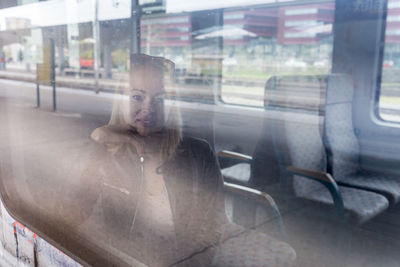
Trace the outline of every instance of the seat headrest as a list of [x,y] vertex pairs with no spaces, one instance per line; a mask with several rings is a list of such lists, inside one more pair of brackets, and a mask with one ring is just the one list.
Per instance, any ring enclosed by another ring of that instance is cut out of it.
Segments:
[[328,76],[328,85],[326,99],[326,105],[341,103],[345,103],[352,102],[353,99],[353,95],[354,91],[352,78],[349,75],[345,74],[333,74]]
[[327,75],[292,75],[288,76],[274,76],[267,80],[265,88],[265,93],[264,106],[266,109],[295,110],[300,112],[313,113],[317,113],[324,109],[325,100],[324,102],[327,79]]

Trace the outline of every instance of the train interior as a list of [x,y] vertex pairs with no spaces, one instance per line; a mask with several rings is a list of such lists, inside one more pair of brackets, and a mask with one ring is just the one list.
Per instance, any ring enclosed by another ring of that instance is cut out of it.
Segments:
[[[176,64],[174,85],[181,91],[166,100],[166,105],[181,110],[183,135],[207,140],[217,157],[224,183],[225,211],[232,222],[263,233],[290,246],[295,251],[296,259],[288,265],[299,266],[400,266],[400,224],[400,126],[400,94],[397,71],[400,66],[399,32],[400,0],[366,1],[252,1],[235,5],[224,1],[182,6],[171,0],[170,11],[159,11],[168,0],[143,6],[137,43],[142,53],[169,58]],[[60,202],[69,202],[79,190],[79,176],[87,164],[90,150],[89,137],[94,128],[107,124],[119,89],[128,83],[126,58],[133,41],[129,37],[133,19],[119,18],[116,14],[130,15],[126,0],[109,3],[116,13],[106,13],[104,3],[102,16],[98,25],[90,20],[78,21],[87,14],[76,12],[77,6],[98,1],[76,1],[67,8],[68,26],[49,15],[49,23],[30,28],[25,20],[17,21],[20,7],[35,5],[39,13],[51,10],[51,6],[65,1],[47,1],[0,9],[0,27],[9,10],[9,25],[15,24],[16,30],[0,30],[0,43],[11,61],[1,62],[0,77],[0,152],[0,191],[2,199],[2,263],[11,266],[59,266],[100,265],[106,257],[111,265],[138,265],[129,253],[111,247],[100,229],[87,223],[76,225],[69,218],[50,213]],[[42,50],[42,63],[31,64],[28,72],[28,56],[32,63],[35,52],[22,54],[36,39],[39,30],[43,47],[56,47]],[[55,82],[40,84],[40,70],[46,77],[46,60],[52,49],[55,54]],[[256,257],[249,248],[242,246],[248,257]],[[41,3],[49,4],[40,12]],[[190,26],[188,37],[183,32]],[[81,55],[73,60],[73,52]],[[46,39],[53,35],[53,43]]]

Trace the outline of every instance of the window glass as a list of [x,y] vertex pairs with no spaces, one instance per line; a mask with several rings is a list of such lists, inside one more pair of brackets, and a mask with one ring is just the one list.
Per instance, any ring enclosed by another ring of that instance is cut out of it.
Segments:
[[399,109],[400,105],[400,97],[397,93],[399,80],[397,74],[400,63],[399,52],[400,54],[400,33],[398,24],[400,20],[399,14],[400,10],[400,2],[395,0],[388,0],[388,8],[386,20],[386,30],[384,54],[382,69],[382,77],[379,101],[379,116],[384,120],[400,122],[400,116]]
[[[329,74],[331,66],[332,46],[332,25],[334,18],[334,3],[311,4],[305,5],[295,0],[293,4],[273,7],[263,7],[255,6],[228,8],[218,11],[211,11],[207,13],[201,13],[207,6],[188,3],[184,6],[179,5],[172,1],[167,3],[167,15],[146,16],[143,20],[141,34],[143,51],[149,54],[166,56],[172,58],[177,65],[178,81],[181,87],[189,88],[181,91],[181,98],[192,99],[196,97],[196,101],[207,102],[213,101],[213,92],[220,92],[220,99],[226,103],[262,107],[264,100],[264,86],[269,77],[276,75],[288,75],[292,74],[315,75]],[[203,91],[202,95],[189,95],[197,88]],[[197,10],[191,13],[185,13],[184,18],[178,10]],[[215,5],[227,5],[222,1],[216,1]]]
[[221,98],[225,103],[254,106],[263,106],[264,101],[264,86],[269,77],[276,75],[289,75],[293,74],[314,75],[328,74],[330,72],[332,51],[332,26],[334,15],[334,3],[324,3],[307,5],[295,3],[289,5],[267,8],[245,8],[235,11],[234,15],[241,14],[242,18],[231,19],[232,11],[224,10],[224,26],[225,36],[221,36],[223,44],[223,56],[222,67],[223,75],[221,85]]
[[[397,233],[398,224],[385,217],[399,218],[395,207],[386,214],[387,208],[399,199],[397,178],[388,180],[378,192],[395,188],[394,197],[372,192],[367,179],[351,176],[361,170],[358,163],[377,156],[369,151],[387,152],[374,140],[363,139],[358,145],[360,129],[352,125],[353,114],[340,114],[353,109],[353,100],[345,102],[346,106],[326,112],[325,97],[334,51],[333,27],[339,25],[339,44],[350,47],[342,54],[357,50],[360,43],[377,39],[365,40],[348,28],[360,26],[334,21],[338,5],[349,1],[317,0],[186,0],[58,0],[48,1],[23,0],[0,6],[0,190],[5,207],[16,220],[84,266],[362,266],[398,266],[398,246],[391,235]],[[396,94],[399,47],[400,0],[389,0],[383,75],[379,104],[381,117],[396,121],[400,98]],[[352,88],[351,76],[336,74],[330,77],[339,84],[329,101],[349,97],[343,87]],[[25,250],[14,226],[10,235],[0,235],[12,240],[18,248],[11,254],[23,259]],[[49,257],[53,264],[56,260],[31,239],[32,264],[40,257]],[[374,1],[354,1],[354,7],[370,9]],[[327,118],[339,124],[337,128],[324,123]],[[328,151],[326,144],[338,145],[339,149]],[[361,183],[353,187],[342,185],[353,181]],[[361,25],[376,13],[368,12]],[[334,169],[331,165],[338,162],[346,166]],[[359,158],[358,148],[367,149]],[[365,71],[361,67],[358,73],[362,79]],[[337,65],[352,59],[339,59]],[[387,161],[379,165],[397,165]]]
[[[212,117],[217,99],[249,105],[260,105],[263,98],[259,77],[265,78],[266,55],[274,53],[274,47],[266,45],[276,32],[276,0],[270,8],[270,1],[242,2],[212,1],[203,3],[174,1],[139,1],[140,9],[128,0],[98,1],[61,1],[24,1],[15,6],[0,9],[0,84],[1,117],[0,190],[4,204],[14,218],[82,264],[96,266],[209,266],[213,263],[225,267],[248,256],[252,265],[278,261],[285,265],[293,265],[297,254],[290,244],[285,242],[279,213],[273,201],[259,192],[224,185],[213,146]],[[232,250],[245,245],[258,255],[254,257],[246,252],[236,259],[227,256]],[[191,136],[198,130],[210,137],[207,142]],[[237,202],[252,211],[252,217],[240,211]],[[272,245],[278,249],[271,254],[265,252]],[[254,90],[244,94],[240,91],[252,86]],[[250,66],[254,60],[258,62],[254,72]]]
[[[398,227],[399,178],[398,128],[371,123],[369,104],[374,103],[370,89],[375,57],[371,56],[381,41],[371,28],[381,27],[378,16],[385,1],[332,0],[52,0],[0,1],[0,187],[1,201],[0,266],[3,255],[17,257],[16,264],[41,265],[74,265],[59,261],[54,255],[65,253],[84,266],[399,266]],[[386,34],[379,107],[380,116],[385,120],[400,121],[398,85],[400,60],[400,0],[388,0]],[[49,243],[62,250],[50,253]],[[15,220],[5,216],[3,204]]]

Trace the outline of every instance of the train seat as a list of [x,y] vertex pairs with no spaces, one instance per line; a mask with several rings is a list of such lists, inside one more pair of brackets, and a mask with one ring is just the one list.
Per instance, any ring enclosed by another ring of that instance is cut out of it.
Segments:
[[400,177],[381,172],[364,170],[360,164],[360,145],[354,129],[352,105],[354,90],[352,80],[348,75],[340,74],[330,75],[328,82],[328,86],[326,98],[326,111],[324,127],[324,139],[330,160],[333,175],[338,182],[345,185],[360,188],[379,193],[387,197],[392,205],[399,202],[400,198]]
[[[245,184],[269,192],[269,188],[277,189],[270,184],[279,184],[278,195],[282,189],[291,196],[315,203],[324,208],[329,207],[336,209],[342,217],[360,223],[367,221],[387,209],[389,204],[388,200],[380,194],[375,193],[346,186],[338,185],[327,171],[327,157],[322,138],[322,129],[324,118],[324,113],[327,82],[326,76],[277,76],[269,79],[266,84],[266,96],[265,107],[269,113],[264,122],[263,135],[260,139],[253,157],[248,156],[233,152],[223,151],[219,153],[219,157],[230,157],[243,162],[221,170],[225,179],[240,184]],[[310,98],[305,102],[299,100]]]
[[[222,151],[218,153],[220,161],[229,158],[232,165],[221,170],[225,181],[232,183],[248,186],[264,191],[268,188],[269,191],[279,183],[280,173],[276,156],[273,150],[273,146],[271,132],[272,125],[280,122],[273,118],[275,113],[270,111],[274,109],[279,111],[288,108],[294,108],[310,110],[320,110],[323,106],[320,100],[320,96],[323,96],[326,88],[326,76],[286,76],[284,83],[280,82],[279,89],[271,91],[269,87],[273,81],[275,85],[277,77],[272,77],[267,82],[265,86],[265,97],[264,106],[267,110],[267,117],[263,120],[262,134],[257,143],[253,156],[245,155],[236,152],[226,151]],[[291,91],[296,87],[296,91]]]
[[[278,120],[283,123],[276,124],[271,124],[272,140],[279,163],[281,172],[281,182],[284,186],[285,192],[292,196],[316,203],[321,206],[326,207],[335,208],[341,219],[358,223],[363,223],[374,217],[387,209],[389,204],[387,199],[380,194],[375,193],[339,185],[336,182],[327,171],[327,157],[322,139],[322,127],[324,119],[320,107],[323,105],[314,105],[315,108],[303,109],[294,109],[288,108],[284,110],[280,110]],[[282,76],[270,80],[268,84],[267,88],[275,93],[283,86],[285,90],[281,95],[283,98],[285,94],[292,95],[297,91],[301,90],[302,84],[292,85],[293,90],[287,90],[286,85],[294,78]],[[323,102],[324,92],[319,89],[320,101]],[[318,82],[321,78],[316,78],[314,82]]]

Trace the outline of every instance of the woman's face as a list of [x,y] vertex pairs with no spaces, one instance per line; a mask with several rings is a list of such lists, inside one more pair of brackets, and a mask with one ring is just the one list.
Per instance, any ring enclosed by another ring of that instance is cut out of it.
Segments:
[[125,119],[129,126],[133,128],[142,136],[146,136],[159,131],[164,127],[164,104],[163,100],[164,94],[163,71],[151,66],[147,66],[145,67],[141,67],[135,70],[131,75],[131,87],[129,91],[129,103],[124,113]]

